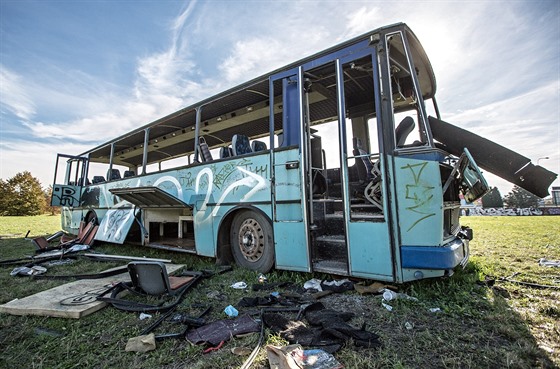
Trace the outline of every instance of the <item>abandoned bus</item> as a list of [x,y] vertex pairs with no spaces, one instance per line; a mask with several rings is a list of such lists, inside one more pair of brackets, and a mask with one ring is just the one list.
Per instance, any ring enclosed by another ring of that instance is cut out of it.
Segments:
[[213,257],[264,273],[274,268],[307,272],[314,271],[396,282],[449,275],[455,267],[467,263],[472,232],[459,224],[461,197],[472,202],[485,194],[489,188],[473,159],[479,160],[470,146],[452,142],[459,129],[441,121],[435,100],[436,84],[431,65],[417,38],[404,23],[381,28],[284,67],[157,120],[76,156],[58,154],[51,205],[62,206],[62,228],[75,235],[81,222],[100,222],[95,239],[103,242],[132,243]]

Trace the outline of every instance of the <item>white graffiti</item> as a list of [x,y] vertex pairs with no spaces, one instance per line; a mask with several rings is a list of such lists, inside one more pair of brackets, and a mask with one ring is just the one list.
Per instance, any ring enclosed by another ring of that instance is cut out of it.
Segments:
[[229,194],[238,188],[244,186],[245,186],[251,189],[240,199],[240,202],[246,202],[256,193],[266,187],[266,180],[262,177],[243,168],[238,166],[236,169],[246,175],[242,178],[230,184],[222,193],[212,212],[205,217],[204,216],[213,188],[213,173],[209,168],[205,168],[200,171],[196,177],[195,188],[196,193],[199,194],[201,178],[206,175],[208,179],[208,187],[206,190],[206,194],[202,204],[195,217],[200,222],[206,221],[208,219],[212,216],[216,216],[221,206],[224,202]]
[[466,215],[481,216],[536,216],[543,215],[543,211],[539,209],[535,208],[469,208],[465,210]]
[[177,196],[180,200],[184,201],[183,196],[183,191],[181,185],[178,180],[174,177],[170,176],[164,176],[158,179],[157,179],[153,186],[157,186],[160,184],[164,182],[171,182],[176,187],[177,191]]
[[239,201],[244,202],[250,198],[257,192],[262,189],[266,187],[266,184],[264,178],[245,169],[240,167],[236,168],[247,175],[247,176],[229,185],[223,193],[215,207],[212,214],[214,216],[216,216],[220,206],[223,202],[229,193],[238,187],[242,186],[246,186],[252,189],[244,195]]

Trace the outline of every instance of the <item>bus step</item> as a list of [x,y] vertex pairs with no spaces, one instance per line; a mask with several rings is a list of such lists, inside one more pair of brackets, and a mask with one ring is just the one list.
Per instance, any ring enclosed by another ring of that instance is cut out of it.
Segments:
[[344,234],[344,219],[342,213],[338,213],[336,214],[330,214],[325,216],[325,233],[332,235],[340,235]]
[[343,261],[347,259],[347,252],[346,241],[343,235],[323,235],[315,238],[314,247],[313,251],[314,259],[323,260],[321,259],[330,260],[341,260]]
[[333,274],[340,275],[348,275],[348,267],[346,261],[334,260],[317,260],[313,262],[313,271]]

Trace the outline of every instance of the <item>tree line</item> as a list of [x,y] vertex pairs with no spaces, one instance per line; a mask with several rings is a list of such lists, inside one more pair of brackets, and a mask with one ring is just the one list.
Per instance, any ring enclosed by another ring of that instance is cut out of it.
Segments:
[[52,190],[51,186],[44,190],[41,185],[38,179],[32,176],[31,172],[24,171],[6,180],[0,179],[0,216],[22,216],[37,215],[47,213],[55,214],[59,209],[50,206],[50,201]]

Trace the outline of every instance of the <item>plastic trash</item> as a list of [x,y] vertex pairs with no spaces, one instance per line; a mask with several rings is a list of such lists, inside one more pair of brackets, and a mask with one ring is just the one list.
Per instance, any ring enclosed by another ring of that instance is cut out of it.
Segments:
[[263,284],[267,282],[267,278],[264,274],[260,273],[258,276],[258,283]]
[[231,285],[232,288],[237,289],[246,289],[247,287],[247,283],[242,281],[238,282],[237,282]]
[[441,311],[441,309],[439,308],[431,308],[428,310],[432,313],[436,313]]
[[313,289],[318,291],[322,291],[321,282],[321,280],[314,278],[310,280],[309,280],[304,283],[304,289]]
[[231,305],[230,305],[226,307],[224,311],[229,317],[234,317],[238,316],[239,313],[237,309],[236,309]]
[[398,293],[388,289],[385,289],[383,293],[383,298],[385,301],[389,301],[399,299],[406,299],[414,301],[418,301],[418,299],[414,297],[409,296],[403,293]]
[[152,318],[152,315],[144,313],[140,313],[139,318],[141,320],[149,319]]
[[393,309],[393,307],[389,305],[382,302],[382,306],[386,308],[388,311],[392,311]]

